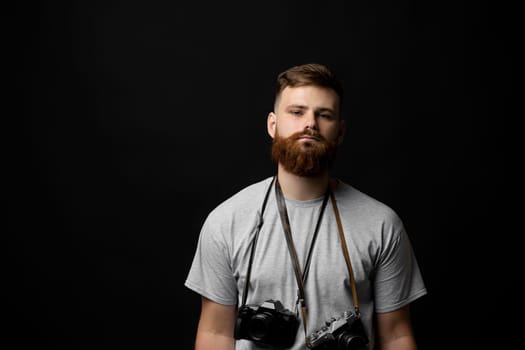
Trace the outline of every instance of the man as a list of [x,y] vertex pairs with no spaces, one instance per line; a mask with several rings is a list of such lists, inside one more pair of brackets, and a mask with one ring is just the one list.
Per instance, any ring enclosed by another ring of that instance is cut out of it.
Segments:
[[408,237],[400,219],[392,209],[345,183],[329,176],[337,148],[344,138],[345,122],[340,114],[343,91],[341,84],[327,67],[319,64],[306,64],[288,69],[278,76],[274,112],[269,113],[267,124],[268,133],[273,138],[272,157],[277,163],[277,175],[246,187],[222,203],[209,214],[202,228],[195,256],[185,285],[202,296],[202,305],[195,345],[196,350],[249,349],[323,349],[328,348],[357,349],[407,350],[416,349],[408,304],[427,293]]

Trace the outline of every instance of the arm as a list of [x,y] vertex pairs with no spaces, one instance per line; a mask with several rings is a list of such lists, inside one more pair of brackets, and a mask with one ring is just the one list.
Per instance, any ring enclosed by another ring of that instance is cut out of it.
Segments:
[[391,312],[389,312],[376,314],[377,320],[377,331],[378,349],[383,350],[416,350],[416,344],[410,319],[409,306],[407,305],[399,309]]
[[197,332],[195,346],[195,350],[233,350],[235,346],[234,336],[234,327],[236,319],[236,305],[224,305],[216,303],[202,296],[201,311]]

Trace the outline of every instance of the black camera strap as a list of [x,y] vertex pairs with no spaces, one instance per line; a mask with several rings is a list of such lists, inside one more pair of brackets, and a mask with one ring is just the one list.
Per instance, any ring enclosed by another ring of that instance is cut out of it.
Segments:
[[246,304],[249,285],[253,260],[259,233],[263,224],[263,216],[268,199],[273,183],[275,182],[276,176],[274,176],[266,192],[263,202],[261,210],[259,215],[259,219],[255,233],[253,239],[251,243],[251,249],[248,267],[242,298],[242,307]]
[[328,197],[330,197],[338,229],[342,252],[345,259],[350,281],[350,285],[354,304],[355,313],[358,318],[361,316],[359,306],[358,297],[354,274],[349,255],[341,219],[334,194],[330,186],[328,186],[321,209],[312,240],[309,250],[307,260],[304,267],[304,271],[301,278],[299,263],[293,242],[289,220],[286,208],[285,200],[280,187],[278,180],[276,180],[275,191],[282,223],[290,254],[293,264],[298,286],[298,299],[297,304],[300,304],[303,318],[303,324],[305,332],[305,338],[307,331],[307,309],[305,299],[304,287],[311,260],[311,256],[320,225],[321,221]]
[[301,275],[299,263],[291,234],[291,230],[284,197],[276,176],[274,176],[266,192],[259,216],[259,220],[256,229],[251,245],[251,250],[245,284],[242,297],[242,307],[246,304],[251,271],[258,238],[263,222],[263,216],[272,186],[275,181],[275,190],[278,207],[289,251],[291,256],[298,287],[298,297],[297,304],[301,304],[301,310],[304,322],[303,324],[306,337],[307,327],[306,321],[307,313],[305,298],[304,287],[309,269],[313,249],[327,202],[327,197],[331,198],[332,205],[336,219],[341,246],[349,274],[351,289],[356,316],[360,317],[359,305],[355,279],[349,255],[339,212],[337,206],[336,200],[330,185],[328,188],[324,198],[310,246],[303,273]]
[[303,324],[305,335],[307,335],[307,309],[306,305],[304,287],[311,260],[311,256],[318,233],[320,225],[327,202],[330,191],[327,188],[321,208],[310,246],[305,264],[303,273],[301,273],[300,265],[296,250],[293,241],[290,223],[286,208],[286,203],[278,180],[277,178],[275,186],[276,199],[283,228],[285,235],[288,248],[293,265],[298,287],[298,298],[296,304],[300,306],[303,320]]

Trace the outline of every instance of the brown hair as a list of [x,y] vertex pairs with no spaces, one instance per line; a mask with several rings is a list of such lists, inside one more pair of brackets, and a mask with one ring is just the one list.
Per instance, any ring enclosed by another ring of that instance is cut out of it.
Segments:
[[292,67],[280,73],[277,78],[275,99],[277,100],[281,92],[288,86],[292,87],[312,85],[334,89],[342,103],[343,97],[343,88],[341,83],[336,76],[334,72],[324,65],[315,63],[311,63],[309,64],[305,64]]

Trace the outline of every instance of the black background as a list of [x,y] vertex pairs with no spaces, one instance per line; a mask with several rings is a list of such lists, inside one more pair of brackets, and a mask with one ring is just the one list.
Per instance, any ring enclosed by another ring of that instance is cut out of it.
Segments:
[[344,104],[348,130],[333,174],[394,208],[403,219],[415,249],[429,294],[413,304],[412,311],[420,349],[466,349],[495,348],[515,337],[509,317],[524,309],[513,298],[523,277],[511,272],[517,255],[508,250],[514,243],[515,233],[504,214],[507,208],[504,124],[512,93],[513,56],[508,39],[514,27],[506,9],[489,7],[487,2],[311,2],[205,2],[73,1],[66,5],[54,2],[10,5],[2,22],[5,68],[4,123],[4,167],[8,230],[4,235],[3,318],[7,321],[2,342],[11,342],[10,350],[41,346],[56,349],[192,349],[200,305],[199,297],[183,286],[203,221],[210,210],[242,187],[274,174],[275,169],[269,158],[270,139],[266,132],[266,115],[272,110],[275,76],[289,66],[316,61],[334,67],[347,89]]

